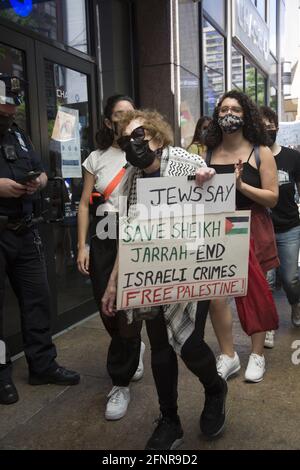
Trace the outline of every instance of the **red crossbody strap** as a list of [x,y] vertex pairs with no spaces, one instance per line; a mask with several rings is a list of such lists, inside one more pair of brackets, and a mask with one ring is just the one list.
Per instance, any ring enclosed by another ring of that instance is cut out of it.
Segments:
[[123,177],[126,172],[126,169],[128,165],[126,164],[118,173],[113,179],[107,186],[104,191],[103,194],[105,201],[108,200],[109,197],[117,186],[119,185]]

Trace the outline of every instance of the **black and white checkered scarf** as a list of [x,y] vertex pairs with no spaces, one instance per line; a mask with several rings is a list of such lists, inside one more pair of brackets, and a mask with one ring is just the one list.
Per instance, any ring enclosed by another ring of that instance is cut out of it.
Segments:
[[[197,302],[184,302],[165,305],[162,306],[168,335],[169,343],[179,355],[182,347],[193,331],[195,327],[196,312]],[[181,148],[169,146],[163,150],[161,158],[160,176],[184,176],[195,175],[196,169],[207,165],[205,161],[197,155],[191,154]],[[135,210],[135,206],[137,202],[136,183],[137,179],[143,177],[143,172],[139,169],[135,169],[131,181],[129,193],[129,210],[128,212],[129,218],[134,218]],[[128,321],[132,321],[133,317],[133,310],[127,310]]]

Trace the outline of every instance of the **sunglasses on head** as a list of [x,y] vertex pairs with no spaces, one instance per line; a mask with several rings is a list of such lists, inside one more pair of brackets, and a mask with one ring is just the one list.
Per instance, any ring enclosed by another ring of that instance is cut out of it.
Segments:
[[141,140],[141,141],[145,139],[145,130],[143,126],[140,126],[135,129],[134,129],[130,135],[123,136],[118,139],[117,142],[120,148],[124,151],[125,151],[128,145],[131,140]]

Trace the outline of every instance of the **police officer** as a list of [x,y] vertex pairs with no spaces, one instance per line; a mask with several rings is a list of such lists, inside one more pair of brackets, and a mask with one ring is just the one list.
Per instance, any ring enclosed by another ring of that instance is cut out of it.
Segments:
[[10,404],[18,401],[18,394],[11,377],[12,365],[3,337],[3,311],[5,280],[6,274],[18,299],[21,315],[21,321],[24,350],[29,369],[29,384],[38,385],[51,383],[65,385],[74,385],[80,382],[79,374],[58,365],[56,361],[56,348],[51,339],[50,322],[50,297],[45,265],[40,238],[36,226],[36,221],[33,215],[33,204],[39,190],[45,187],[47,183],[47,176],[43,169],[41,162],[26,134],[13,122],[17,107],[21,103],[20,84],[18,78],[4,74],[0,74],[0,353],[0,404]]

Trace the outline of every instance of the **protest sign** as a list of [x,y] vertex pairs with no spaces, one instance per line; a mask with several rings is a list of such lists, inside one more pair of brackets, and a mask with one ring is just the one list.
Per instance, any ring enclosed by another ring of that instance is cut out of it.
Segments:
[[277,143],[280,145],[287,146],[285,147],[291,146],[295,147],[300,146],[300,121],[294,121],[292,122],[280,122],[279,125],[279,130],[277,136]]
[[215,176],[202,185],[197,184],[195,180],[189,180],[186,176],[174,177],[148,178],[141,178],[137,180],[137,202],[139,207],[138,216],[139,219],[166,217],[171,213],[175,216],[183,216],[197,214],[202,214],[205,206],[205,213],[233,212],[235,209],[235,174],[222,174]]
[[229,213],[205,214],[201,217],[197,216],[187,216],[144,221],[136,219],[132,220],[125,218],[120,219],[119,263],[117,309],[125,309],[207,299],[221,297],[246,295],[247,289],[248,262],[250,227],[250,211],[238,211]]

